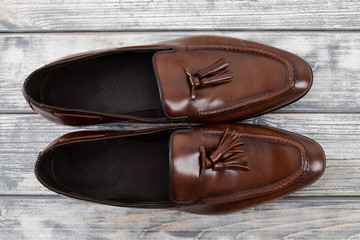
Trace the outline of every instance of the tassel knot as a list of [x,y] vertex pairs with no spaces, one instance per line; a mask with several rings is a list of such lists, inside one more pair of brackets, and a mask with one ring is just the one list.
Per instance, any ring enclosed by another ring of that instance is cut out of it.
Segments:
[[233,130],[226,129],[226,130],[218,146],[214,152],[208,157],[206,155],[205,146],[199,146],[200,158],[200,172],[199,176],[200,182],[203,178],[205,169],[209,169],[210,167],[213,171],[232,170],[240,173],[243,171],[248,171],[251,169],[247,166],[248,162],[245,160],[246,156],[243,152],[245,151],[238,148],[241,146],[245,143],[237,141],[240,135],[240,134]]
[[185,72],[188,77],[191,87],[191,100],[192,102],[195,98],[195,89],[202,87],[206,87],[208,86],[220,84],[232,81],[232,72],[228,71],[230,70],[229,64],[222,58],[221,58],[216,61],[216,62],[205,68],[199,71],[195,74],[191,74],[190,68],[186,67],[184,68]]

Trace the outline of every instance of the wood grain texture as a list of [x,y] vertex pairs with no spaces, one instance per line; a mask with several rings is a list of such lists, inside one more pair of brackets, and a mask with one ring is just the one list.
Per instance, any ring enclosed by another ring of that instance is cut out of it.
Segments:
[[[360,196],[360,162],[357,157],[360,153],[359,145],[360,123],[360,114],[268,114],[244,122],[251,123],[283,129],[307,136],[318,142],[323,148],[327,157],[327,168],[321,179],[312,185],[292,195],[297,196],[326,196],[343,195]],[[56,138],[68,132],[82,130],[120,130],[141,129],[157,125],[119,123],[100,126],[91,126],[84,128],[77,128],[58,125],[47,121],[38,115],[32,114],[7,114],[0,116],[0,165],[0,195],[47,194],[54,194],[44,188],[36,179],[33,172],[34,164],[38,153]]]
[[28,239],[169,239],[265,239],[358,239],[360,235],[360,198],[347,199],[341,198],[315,198],[307,199],[289,197],[246,210],[228,215],[212,216],[202,216],[168,210],[157,210],[120,208],[96,204],[92,204],[60,198],[53,199],[35,198],[0,198],[0,238],[9,240]]
[[[278,112],[360,112],[360,83],[359,79],[360,71],[360,36],[358,32],[353,33],[291,32],[217,32],[216,34],[261,42],[290,51],[304,58],[312,66],[314,75],[314,83],[309,93],[299,101],[278,110]],[[32,112],[22,96],[21,90],[24,79],[34,70],[54,60],[69,54],[85,51],[104,48],[110,48],[159,42],[175,38],[194,35],[193,33],[165,32],[156,32],[152,33],[132,33],[64,34],[4,34],[0,35],[0,74],[0,112]],[[202,34],[213,34],[206,32]]]
[[[152,1],[104,0],[36,0],[32,1],[0,0],[0,239],[74,239],[78,240],[85,239],[360,239],[360,55],[360,2],[352,0],[284,1],[203,0],[195,1],[158,0]],[[24,79],[34,70],[58,58],[74,53],[91,50],[153,43],[180,37],[203,34],[230,36],[264,43],[293,52],[309,62],[314,71],[314,84],[309,93],[302,99],[274,112],[244,122],[280,128],[310,137],[321,144],[327,156],[327,168],[321,179],[312,185],[282,199],[229,215],[211,216],[201,216],[167,210],[132,209],[85,203],[63,198],[47,190],[36,179],[33,172],[34,165],[38,152],[57,137],[68,132],[82,130],[125,130],[145,128],[155,125],[139,124],[111,124],[78,128],[56,125],[33,113],[23,98],[21,90]]]
[[219,1],[215,0],[184,1],[168,0],[154,1],[142,0],[138,1],[124,0],[110,0],[104,1],[100,0],[82,1],[71,0],[63,1],[39,0],[34,1],[2,0],[0,8],[0,30],[5,32],[26,31],[118,31],[134,30],[138,31],[151,30],[220,30],[230,29],[239,30],[249,29],[264,30],[295,29],[316,29],[335,30],[360,29],[359,9],[360,5],[358,1],[348,0],[289,1],[273,0],[242,1],[230,0]]

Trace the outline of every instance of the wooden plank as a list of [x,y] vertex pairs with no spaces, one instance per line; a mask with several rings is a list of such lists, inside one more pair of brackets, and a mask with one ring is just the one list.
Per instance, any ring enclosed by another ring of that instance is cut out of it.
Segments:
[[[293,194],[296,196],[322,196],[345,195],[360,196],[360,162],[358,158],[360,154],[359,144],[360,126],[360,114],[268,114],[263,116],[245,121],[247,123],[252,123],[279,128],[302,134],[315,140],[321,144],[325,151],[327,158],[327,168],[321,179],[312,185]],[[38,153],[54,139],[68,132],[82,130],[126,130],[147,128],[155,125],[118,123],[101,126],[91,126],[84,128],[77,128],[58,125],[47,121],[38,115],[32,114],[2,114],[0,118],[0,195],[45,194],[54,194],[44,188],[35,178],[33,171],[34,164]]]
[[[360,74],[360,34],[356,32],[347,33],[337,32],[330,33],[326,32],[219,32],[214,33],[206,32],[203,34],[216,34],[252,40],[275,46],[295,53],[307,60],[313,68],[314,76],[313,86],[309,93],[299,101],[277,111],[279,112],[360,112],[360,82],[357,78]],[[66,55],[89,50],[143,44],[148,44],[180,37],[194,35],[189,32],[156,32],[152,33],[107,33],[87,34],[83,33],[71,34],[0,34],[0,73],[0,112],[32,112],[22,96],[21,90],[24,79],[34,70],[49,62]]]
[[249,29],[253,30],[264,29],[268,30],[291,29],[311,30],[315,29],[336,30],[359,29],[360,25],[359,11],[360,7],[359,2],[351,0],[335,0],[331,1],[321,0],[315,2],[309,1],[284,2],[280,0],[258,1],[237,1],[233,0],[217,1],[213,0],[185,1],[170,0],[152,1],[143,0],[134,2],[129,0],[116,1],[112,0],[105,1],[95,0],[85,2],[72,0],[66,1],[59,1],[39,0],[30,2],[18,0],[2,0],[0,11],[0,30],[5,32],[28,31],[124,31],[133,30],[138,31],[159,29],[166,30],[224,30],[229,29],[240,30]]
[[245,239],[249,238],[256,239],[357,239],[360,235],[360,198],[286,198],[228,215],[210,216],[197,215],[169,210],[158,210],[119,208],[97,204],[92,204],[66,199],[0,198],[0,239],[7,239],[132,239],[176,239],[180,238],[201,239]]

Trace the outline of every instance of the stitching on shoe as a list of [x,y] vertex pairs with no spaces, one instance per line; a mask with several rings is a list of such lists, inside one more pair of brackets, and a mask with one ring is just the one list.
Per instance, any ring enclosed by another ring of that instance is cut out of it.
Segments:
[[[293,84],[287,91],[278,95],[276,93],[283,91],[288,85],[274,92],[267,93],[262,95],[247,99],[247,101],[255,100],[269,95],[276,95],[258,102],[247,104],[242,106],[236,107],[236,105],[241,104],[241,102],[237,102],[228,106],[224,107],[220,107],[212,110],[200,111],[198,112],[199,118],[203,118],[217,116],[222,115],[236,111],[242,108],[248,108],[257,105],[275,100],[287,95],[294,89],[297,82],[296,74],[296,70],[294,65],[291,60],[277,53],[272,52],[268,50],[260,48],[244,46],[238,47],[240,46],[215,45],[189,45],[184,48],[188,51],[204,51],[208,50],[219,51],[224,51],[241,52],[246,53],[246,52],[257,55],[263,56],[276,61],[284,65],[287,70],[287,74],[288,82],[291,83],[290,77],[290,73],[289,69],[284,62],[277,58],[266,55],[267,54],[257,52],[256,50],[264,51],[277,56],[284,59],[288,61],[291,66],[292,66],[294,75]],[[214,111],[220,111],[222,112],[209,113]],[[241,48],[246,48],[249,50],[239,49]]]
[[[264,191],[257,194],[253,194],[253,196],[242,198],[238,196],[245,194],[252,191],[243,192],[229,195],[221,195],[213,197],[207,198],[200,201],[203,203],[207,203],[211,204],[222,203],[225,201],[240,201],[247,200],[264,196],[277,192],[290,186],[298,182],[302,177],[308,173],[309,163],[309,154],[307,150],[304,145],[297,140],[289,137],[280,136],[272,134],[260,134],[263,136],[275,137],[293,141],[302,146],[305,152],[305,162],[303,167],[303,171],[301,171],[302,168],[292,174],[286,178],[272,185],[277,186],[281,185],[285,183],[282,187],[276,187],[270,191]],[[301,158],[300,162],[302,167],[302,160],[304,156],[301,151],[296,145],[282,141],[273,139],[259,139],[262,141],[277,142],[292,147],[300,153]],[[211,132],[206,133],[202,132],[203,130],[216,131],[222,131],[225,129],[219,128],[201,128],[200,131],[202,134],[219,136],[222,133],[217,133]],[[256,134],[256,132],[245,131],[232,128],[228,128],[234,130],[240,133]],[[171,167],[171,189],[173,189],[173,170]],[[300,175],[294,179],[290,182],[286,183],[287,180],[298,174]],[[178,133],[187,133],[191,130],[185,130],[181,131],[177,131],[173,136]],[[171,149],[171,166],[173,163],[173,149]],[[255,137],[247,136],[243,138],[252,138],[258,140],[260,140]],[[183,203],[187,201],[175,201],[179,203]],[[263,187],[262,189],[270,188],[268,187]],[[189,201],[186,202],[189,203]]]
[[[248,139],[251,141],[273,142],[288,146],[298,151],[300,155],[300,158],[298,159],[300,163],[302,162],[301,157],[302,155],[298,148],[294,145],[293,144],[278,140],[272,139],[263,139],[254,137],[246,136],[241,136],[240,138],[244,139]],[[250,190],[248,191],[244,191],[240,193],[237,193],[229,195],[221,195],[208,198],[205,198],[203,201],[218,199],[227,198],[231,196],[236,196],[252,192],[255,190]],[[300,169],[288,176],[284,179],[279,181],[271,185],[277,186],[278,185],[282,185],[284,182],[286,185],[286,182],[300,172],[301,169]],[[271,187],[268,186],[264,186],[264,187],[258,185],[254,187],[256,191],[262,191],[262,189],[266,189]],[[214,135],[222,135],[220,134],[211,134]],[[208,135],[210,134],[205,134]],[[277,189],[276,187],[274,188]]]
[[188,133],[192,131],[192,129],[188,129],[184,130],[176,130],[172,133],[170,138],[170,142],[169,146],[171,146],[170,149],[169,171],[170,177],[169,191],[168,193],[170,200],[176,203],[181,204],[187,204],[185,205],[193,204],[193,201],[191,200],[185,201],[187,200],[176,200],[173,195],[174,183],[174,170],[173,172],[174,166],[174,139],[175,135],[181,134]]
[[[250,195],[249,197],[241,198],[240,196],[251,191],[244,192],[227,195],[221,195],[213,197],[203,199],[202,202],[205,203],[217,203],[223,201],[239,201],[251,199],[256,198],[276,192],[277,192],[294,184],[300,180],[308,171],[309,165],[309,157],[307,149],[298,141],[295,139],[287,137],[274,135],[270,134],[260,134],[264,136],[279,137],[296,142],[304,148],[306,156],[304,169],[299,176],[292,181],[286,184],[287,180],[299,173],[300,173],[301,169],[284,179],[277,183],[273,186],[279,186],[285,183],[285,185],[281,187],[276,187],[270,191],[263,191],[262,193]],[[282,142],[278,140],[264,139],[265,141],[269,141],[278,142],[287,145],[294,148],[302,155],[300,150],[297,146],[290,143]],[[223,129],[207,128],[201,128],[201,130],[208,130],[212,131],[214,130],[223,131]],[[245,131],[240,131],[236,129],[230,128],[240,133],[254,134],[253,132]],[[222,134],[212,133],[202,133],[205,134],[212,134],[217,135]],[[265,189],[270,187],[264,187],[258,189]],[[256,139],[256,137],[247,137],[250,138]]]

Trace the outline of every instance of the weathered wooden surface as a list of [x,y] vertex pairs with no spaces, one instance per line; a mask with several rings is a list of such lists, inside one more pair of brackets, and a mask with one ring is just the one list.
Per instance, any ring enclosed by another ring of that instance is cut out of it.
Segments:
[[338,236],[338,239],[359,239],[360,233],[360,198],[336,198],[332,199],[319,197],[305,198],[289,197],[236,213],[228,215],[212,216],[202,216],[168,210],[155,210],[120,208],[95,204],[89,204],[61,198],[52,198],[48,199],[28,197],[20,198],[9,197],[0,199],[0,237],[8,236],[14,239],[32,238],[41,239],[123,239],[127,238],[136,239],[175,239],[179,238],[200,239],[305,239],[329,239],[333,236]]
[[[220,32],[206,32],[205,34],[218,34],[261,42],[287,50],[297,54],[307,60],[313,69],[314,81],[311,91],[301,100],[278,110],[278,112],[360,112],[360,82],[358,77],[360,73],[360,34],[351,32],[324,33],[304,32]],[[153,43],[180,37],[194,35],[194,33],[164,32],[154,33],[105,33],[87,34],[83,33],[71,34],[0,34],[0,82],[1,86],[0,93],[0,112],[12,112],[16,111],[31,112],[31,110],[23,99],[21,90],[24,79],[34,70],[49,62],[69,54],[96,49]]]
[[200,0],[196,1],[184,0],[153,1],[143,0],[136,1],[112,0],[105,2],[101,0],[81,1],[64,1],[40,0],[32,1],[10,0],[2,0],[0,12],[0,30],[8,32],[15,31],[77,31],[81,30],[90,31],[117,31],[132,30],[139,31],[144,30],[193,30],[223,29],[242,30],[247,29],[256,30],[269,29],[274,30],[289,29],[340,30],[353,29],[360,30],[359,12],[360,2],[352,0],[344,0],[292,1],[270,0],[244,1],[226,0],[216,1]]
[[[167,1],[135,1],[95,0],[83,1],[67,0],[63,1],[41,0],[30,1],[0,0],[0,239],[149,239],[304,239],[360,239],[360,40],[360,2],[351,0],[287,1],[274,0],[240,1],[231,0]],[[38,152],[57,137],[70,131],[107,129],[127,130],[152,126],[144,124],[114,124],[76,128],[57,125],[47,121],[32,112],[22,97],[21,89],[24,79],[34,70],[51,61],[69,54],[88,50],[154,43],[175,38],[202,34],[230,36],[264,43],[290,51],[306,59],[313,68],[314,83],[309,93],[299,101],[276,111],[243,122],[281,128],[310,137],[321,144],[327,156],[327,168],[321,180],[283,199],[229,215],[219,216],[201,216],[167,210],[128,209],[81,202],[65,199],[49,191],[38,183],[33,173],[34,165]]]

